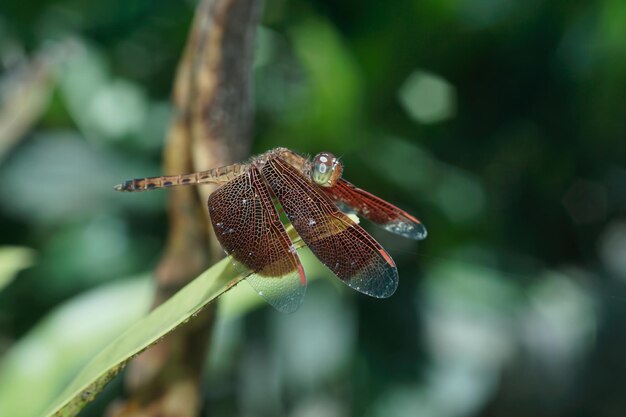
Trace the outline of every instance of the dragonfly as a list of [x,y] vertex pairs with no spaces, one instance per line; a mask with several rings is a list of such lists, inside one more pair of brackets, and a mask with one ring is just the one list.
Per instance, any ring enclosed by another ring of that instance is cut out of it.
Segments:
[[[304,300],[307,279],[295,245],[288,233],[289,223],[301,240],[324,265],[345,284],[359,292],[375,298],[387,298],[397,290],[398,274],[394,261],[385,249],[348,214],[353,214],[365,218],[389,231],[410,239],[421,240],[427,236],[426,228],[418,219],[384,200],[342,179],[343,167],[338,157],[329,152],[320,152],[311,159],[286,148],[276,148],[251,158],[245,163],[239,163],[188,174],[140,178],[126,181],[113,187],[119,191],[133,192],[196,184],[215,184],[219,186],[208,196],[209,217],[218,240],[227,254],[252,272],[246,279],[259,294],[277,310],[285,312],[294,312]],[[287,216],[281,220],[281,211]]]

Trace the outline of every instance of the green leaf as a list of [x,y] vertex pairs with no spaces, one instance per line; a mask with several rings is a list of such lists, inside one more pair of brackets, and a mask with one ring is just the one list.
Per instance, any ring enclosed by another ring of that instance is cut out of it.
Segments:
[[80,294],[56,307],[50,312],[23,337],[16,341],[0,360],[0,416],[40,417],[53,401],[67,386],[86,364],[116,338],[137,321],[146,315],[152,302],[154,282],[150,273],[135,277],[129,277],[102,285]]
[[205,306],[249,275],[249,271],[240,264],[235,264],[232,258],[228,257],[213,266],[182,289],[168,300],[132,326],[123,334],[98,354],[83,370],[57,399],[49,409],[45,416],[75,416],[89,401],[93,400],[108,382],[121,371],[129,360],[193,317]]
[[2,246],[4,247],[0,247],[0,291],[11,282],[21,270],[28,268],[34,264],[35,258],[35,251],[31,249],[22,247]]

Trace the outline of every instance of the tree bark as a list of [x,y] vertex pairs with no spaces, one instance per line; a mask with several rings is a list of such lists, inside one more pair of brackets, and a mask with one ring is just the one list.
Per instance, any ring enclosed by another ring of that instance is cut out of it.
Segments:
[[[254,36],[261,4],[254,0],[204,0],[198,5],[190,34],[177,71],[173,93],[174,115],[168,135],[164,156],[165,174],[189,173],[229,164],[244,159],[249,151],[251,121],[250,86]],[[192,320],[132,361],[125,376],[128,399],[113,402],[107,411],[107,417],[148,416],[195,416],[199,414],[201,403],[200,384],[202,365],[206,356],[216,312],[216,304],[212,304]],[[223,252],[210,227],[206,202],[214,188],[210,186],[196,187],[179,187],[169,190],[169,214],[170,228],[165,252],[155,272],[157,288],[153,306],[157,306],[223,256]]]

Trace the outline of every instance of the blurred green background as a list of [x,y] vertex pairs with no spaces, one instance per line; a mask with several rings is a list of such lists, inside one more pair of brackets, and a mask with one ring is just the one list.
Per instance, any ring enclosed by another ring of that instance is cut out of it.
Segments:
[[[372,300],[335,283],[319,267],[309,274],[325,276],[311,284],[303,307],[293,315],[282,315],[262,304],[246,313],[222,313],[204,377],[205,415],[310,416],[626,416],[626,47],[626,3],[622,0],[575,1],[449,0],[344,2],[267,0],[258,34],[254,68],[255,107],[254,154],[280,145],[311,154],[327,149],[343,157],[345,178],[420,217],[429,229],[429,238],[418,244],[365,225],[397,261],[401,286],[390,300]],[[124,195],[113,191],[111,186],[126,178],[159,174],[163,139],[169,121],[171,84],[193,15],[195,1],[3,0],[0,14],[0,416],[35,416],[91,356],[148,310],[151,298],[150,274],[163,249],[167,226],[164,192]],[[97,416],[122,389],[119,377],[81,416]]]

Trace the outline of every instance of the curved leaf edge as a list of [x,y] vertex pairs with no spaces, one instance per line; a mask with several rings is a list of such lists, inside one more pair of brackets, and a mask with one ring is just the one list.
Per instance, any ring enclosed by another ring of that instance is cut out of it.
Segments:
[[[78,414],[88,403],[92,401],[113,378],[122,371],[128,362],[141,353],[154,345],[173,331],[186,323],[223,294],[235,286],[250,274],[249,270],[228,256],[211,267],[180,290],[172,297],[130,327],[89,362],[61,395],[54,402],[45,414],[46,417],[72,417]],[[127,349],[122,349],[122,353],[115,352],[117,348],[122,347],[128,341],[135,339],[137,334],[145,333],[145,326],[155,326],[154,330],[146,337],[134,343],[130,343],[134,347]],[[170,319],[168,324],[161,326],[160,316],[167,316],[169,312],[174,312],[184,310],[184,314],[179,314]],[[182,303],[183,307],[177,308],[178,303]]]

